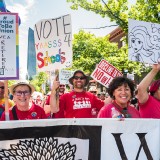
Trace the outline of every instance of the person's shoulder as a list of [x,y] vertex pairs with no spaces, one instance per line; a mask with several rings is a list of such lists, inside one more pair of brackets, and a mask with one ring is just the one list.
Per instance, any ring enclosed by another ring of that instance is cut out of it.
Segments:
[[43,110],[44,110],[42,107],[33,103],[32,104],[30,108],[32,110],[36,109]]
[[73,95],[74,93],[72,90],[71,92],[67,92],[60,96],[60,97],[64,97]]
[[105,105],[100,109],[103,110],[108,110],[112,108],[113,107],[114,107],[112,103],[110,103]]

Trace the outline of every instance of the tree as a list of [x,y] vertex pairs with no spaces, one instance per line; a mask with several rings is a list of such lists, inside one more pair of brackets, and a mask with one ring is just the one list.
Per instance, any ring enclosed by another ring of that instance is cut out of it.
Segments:
[[43,93],[45,92],[42,90],[42,84],[44,84],[45,82],[46,86],[46,91],[48,92],[49,91],[49,87],[46,82],[47,82],[48,77],[47,73],[43,72],[39,72],[30,82],[35,88],[35,90]]
[[128,0],[91,0],[93,1],[87,0],[67,0],[67,2],[72,2],[71,9],[77,10],[79,6],[80,7],[88,11],[91,11],[102,16],[102,18],[107,17],[109,17],[111,21],[113,21],[117,23],[127,34],[128,28],[128,18],[132,18],[132,19],[150,22],[158,23],[160,19],[160,16],[158,16],[160,12],[160,5],[159,0],[137,0],[136,4],[131,6],[130,5],[128,2]]
[[98,63],[103,59],[107,60],[107,61],[113,65],[118,69],[123,72],[126,69],[128,69],[130,73],[134,72],[135,73],[140,74],[141,68],[142,68],[142,64],[137,62],[132,62],[128,60],[127,50],[127,46],[125,46],[119,49],[116,43],[110,43],[109,40],[109,36],[101,37],[97,37],[93,34],[87,33],[82,30],[78,32],[80,33],[74,35],[73,42],[73,65],[72,69],[77,69],[77,68],[81,69],[90,74],[91,73],[92,73]]
[[[137,0],[136,4],[131,6],[128,5],[128,1],[126,0],[110,0],[106,1],[102,0],[67,0],[67,2],[72,2],[71,9],[77,10],[79,6],[80,7],[86,10],[91,11],[102,16],[102,18],[107,17],[109,17],[111,21],[113,21],[117,23],[125,32],[127,36],[128,33],[128,18],[144,21],[153,22],[155,23],[160,21],[160,5],[159,0]],[[149,69],[143,66],[145,65],[132,62],[132,63],[128,61],[128,43],[126,38],[126,45],[123,47],[117,52],[119,54],[110,54],[113,56],[108,57],[107,60],[116,67],[122,71],[127,68],[129,72],[133,71],[139,75],[140,75],[140,72],[144,72]],[[85,59],[80,58],[83,60],[88,61]],[[90,63],[88,59],[89,64],[93,62],[91,61]],[[109,51],[109,53],[111,52],[113,51]],[[96,54],[95,57],[97,59]]]

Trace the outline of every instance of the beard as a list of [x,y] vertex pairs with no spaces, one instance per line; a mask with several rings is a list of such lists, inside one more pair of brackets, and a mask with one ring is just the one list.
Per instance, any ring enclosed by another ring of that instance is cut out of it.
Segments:
[[74,86],[74,88],[81,89],[85,88],[84,87],[84,84],[82,83],[75,83]]

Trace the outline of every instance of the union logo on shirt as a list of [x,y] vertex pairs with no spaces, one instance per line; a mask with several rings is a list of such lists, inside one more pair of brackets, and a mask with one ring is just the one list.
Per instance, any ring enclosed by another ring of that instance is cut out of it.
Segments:
[[78,109],[87,108],[91,108],[91,104],[90,101],[86,101],[84,100],[82,101],[74,101],[73,109]]
[[31,115],[32,117],[36,117],[37,115],[37,113],[36,112],[32,112]]

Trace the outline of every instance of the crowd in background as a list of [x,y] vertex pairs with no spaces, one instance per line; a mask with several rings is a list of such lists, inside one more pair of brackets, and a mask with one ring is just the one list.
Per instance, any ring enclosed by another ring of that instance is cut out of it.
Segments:
[[[11,86],[9,89],[9,97],[8,101],[9,113],[9,119],[12,120],[37,119],[56,118],[118,118],[122,119],[127,118],[160,118],[160,80],[154,81],[154,77],[156,76],[160,69],[160,64],[154,64],[152,69],[142,81],[136,87],[132,80],[128,78],[124,77],[115,77],[111,82],[106,90],[107,91],[99,92],[96,86],[90,86],[88,90],[86,89],[89,83],[89,78],[83,71],[79,70],[75,71],[73,75],[69,80],[69,82],[72,87],[68,90],[66,89],[66,85],[62,84],[56,79],[53,82],[51,90],[45,95],[39,92],[35,91],[35,87],[26,82],[20,82]],[[4,81],[0,81],[0,114],[1,120],[6,120],[5,114]]]

